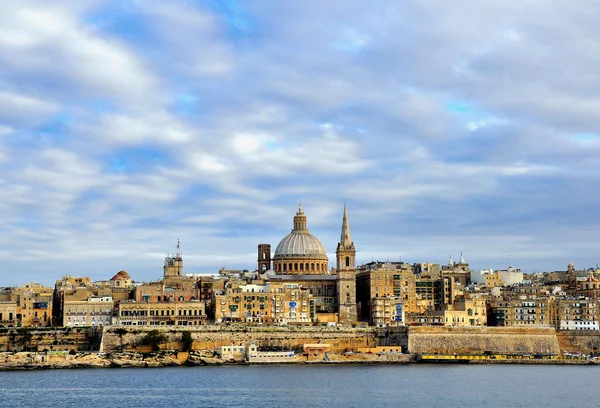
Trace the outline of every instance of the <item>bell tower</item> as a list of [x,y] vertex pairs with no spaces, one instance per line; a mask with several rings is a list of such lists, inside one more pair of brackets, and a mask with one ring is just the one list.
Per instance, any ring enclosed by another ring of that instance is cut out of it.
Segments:
[[170,277],[181,277],[183,270],[183,262],[181,250],[180,245],[180,241],[178,238],[177,247],[177,252],[173,255],[168,255],[165,259],[164,267],[163,269],[165,278]]
[[356,288],[356,262],[355,257],[356,253],[355,246],[351,238],[346,205],[344,205],[344,211],[340,241],[338,244],[336,252],[337,266],[337,291],[339,308],[338,313],[338,321],[341,323],[351,323],[357,321]]
[[271,244],[258,244],[258,269],[259,273],[263,273],[270,269],[271,269]]

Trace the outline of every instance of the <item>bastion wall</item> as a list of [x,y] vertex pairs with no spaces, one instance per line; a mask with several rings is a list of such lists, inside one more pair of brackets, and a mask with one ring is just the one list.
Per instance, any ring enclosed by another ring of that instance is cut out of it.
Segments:
[[411,353],[466,354],[482,354],[486,352],[496,354],[557,354],[561,353],[556,331],[552,328],[515,328],[493,327],[471,328],[429,327],[410,327],[408,339],[408,348]]
[[341,352],[362,347],[375,347],[386,341],[388,334],[379,334],[376,328],[315,327],[256,327],[214,326],[163,328],[140,327],[128,328],[122,327],[106,327],[102,337],[100,350],[108,353],[123,350],[139,350],[143,338],[150,330],[157,330],[168,338],[161,348],[177,349],[181,345],[182,333],[186,331],[190,332],[193,340],[192,350],[213,350],[217,347],[230,344],[241,345],[247,345],[253,342],[260,346],[270,346],[281,347],[285,349],[298,349],[304,344],[324,343],[331,345],[331,350]]

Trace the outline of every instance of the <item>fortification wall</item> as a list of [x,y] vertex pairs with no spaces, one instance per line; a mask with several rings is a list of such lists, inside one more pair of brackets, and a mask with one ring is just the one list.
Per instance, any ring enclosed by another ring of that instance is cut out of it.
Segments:
[[562,352],[591,354],[590,353],[600,354],[600,331],[557,331],[557,338]]
[[486,352],[497,354],[511,354],[515,353],[524,354],[557,354],[561,352],[555,330],[551,328],[540,328],[536,329],[492,327],[474,328],[421,327],[410,327],[408,339],[408,351],[412,353],[469,354],[482,354]]
[[123,350],[136,350],[140,344],[143,337],[151,330],[159,330],[162,334],[166,335],[168,340],[160,347],[164,349],[177,349],[181,346],[182,332],[187,331],[191,333],[193,340],[192,350],[213,350],[217,347],[230,344],[243,345],[249,344],[253,341],[260,346],[275,346],[287,349],[296,349],[306,343],[323,343],[330,344],[332,351],[342,351],[355,349],[359,347],[373,347],[379,345],[380,337],[378,337],[375,328],[309,327],[254,327],[214,326],[157,328],[145,327],[120,327],[106,327],[102,338],[101,351],[112,352]]

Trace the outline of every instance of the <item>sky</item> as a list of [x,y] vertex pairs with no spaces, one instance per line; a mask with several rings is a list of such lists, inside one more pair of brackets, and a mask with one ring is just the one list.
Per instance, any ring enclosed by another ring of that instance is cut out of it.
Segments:
[[563,270],[571,260],[580,269],[599,264],[600,140],[600,3],[595,0],[499,0],[477,1],[243,0],[78,0],[50,1],[2,0],[0,8],[0,285],[18,285],[32,281],[49,284],[67,274],[103,280],[124,268],[136,282],[161,278],[164,258],[181,240],[185,273],[215,273],[221,268],[254,270],[258,243],[276,244],[292,229],[292,219],[301,201],[310,229],[324,244],[333,267],[345,202],[359,264],[374,260],[447,263],[449,255],[458,260],[461,251],[472,269],[518,267],[525,272]]

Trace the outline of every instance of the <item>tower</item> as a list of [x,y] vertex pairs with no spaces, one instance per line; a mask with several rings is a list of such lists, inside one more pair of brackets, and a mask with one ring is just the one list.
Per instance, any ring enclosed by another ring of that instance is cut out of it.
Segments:
[[258,244],[258,255],[257,259],[258,265],[258,269],[259,273],[263,273],[270,269],[271,269],[271,248],[270,244]]
[[356,288],[356,262],[355,257],[356,253],[355,246],[351,238],[346,205],[344,205],[344,210],[340,241],[338,244],[336,252],[337,266],[337,291],[339,307],[338,314],[338,321],[341,323],[351,323],[357,321]]
[[183,267],[183,263],[182,256],[180,248],[180,241],[178,238],[177,245],[177,252],[173,255],[169,255],[165,258],[164,269],[163,267],[164,273],[164,277],[178,277],[182,276]]

